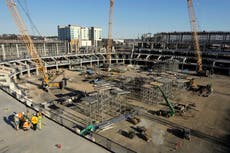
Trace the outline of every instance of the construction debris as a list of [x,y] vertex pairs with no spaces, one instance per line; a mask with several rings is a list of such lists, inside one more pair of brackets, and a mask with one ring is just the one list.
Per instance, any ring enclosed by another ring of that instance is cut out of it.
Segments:
[[135,125],[139,123],[141,121],[140,118],[133,116],[135,117],[129,117],[128,116],[127,121]]
[[120,130],[117,132],[120,133],[122,135],[131,139],[133,139],[135,135],[135,132],[131,130],[130,131]]

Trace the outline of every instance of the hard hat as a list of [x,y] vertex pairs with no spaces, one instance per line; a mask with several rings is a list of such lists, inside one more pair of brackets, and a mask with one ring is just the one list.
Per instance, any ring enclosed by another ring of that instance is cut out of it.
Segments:
[[22,112],[23,115],[26,113]]

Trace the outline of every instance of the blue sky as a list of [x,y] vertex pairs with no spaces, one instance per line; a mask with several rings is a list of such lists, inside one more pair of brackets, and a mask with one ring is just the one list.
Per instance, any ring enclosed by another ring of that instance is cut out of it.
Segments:
[[[113,38],[135,38],[139,35],[149,32],[154,33],[161,32],[184,31],[189,31],[190,29],[189,19],[186,0],[115,0],[113,27]],[[103,28],[103,37],[107,37],[109,4],[109,0],[20,0],[24,6],[27,6],[31,17],[42,35],[57,35],[57,25],[61,25],[74,24],[84,26],[98,26]],[[229,17],[230,13],[230,0],[194,0],[194,5],[199,26],[199,30],[214,31],[230,31],[230,21]],[[0,0],[0,34],[7,33],[18,33],[14,23],[8,11],[4,0]],[[28,26],[31,30],[30,25],[25,16],[23,11],[20,11]]]

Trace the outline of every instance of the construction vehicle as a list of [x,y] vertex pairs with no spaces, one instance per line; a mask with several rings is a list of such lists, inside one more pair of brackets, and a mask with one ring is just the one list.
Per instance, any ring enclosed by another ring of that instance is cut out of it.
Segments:
[[212,85],[211,84],[203,85],[199,85],[196,83],[194,78],[192,78],[189,83],[188,88],[188,90],[190,90],[194,92],[197,92],[199,96],[208,97],[213,91]]
[[85,136],[91,133],[92,131],[93,133],[96,129],[96,127],[92,124],[88,125],[87,127],[80,131],[80,135]]
[[130,139],[133,139],[136,134],[135,133],[133,130],[130,130],[128,131],[120,129],[118,132],[119,133],[124,136]]
[[208,77],[211,71],[209,70],[204,70],[202,64],[202,59],[200,47],[198,36],[198,29],[196,21],[195,14],[193,6],[193,1],[191,0],[187,0],[187,4],[189,12],[190,22],[192,32],[192,36],[194,45],[195,53],[197,60],[197,65],[196,74],[199,76],[204,76]]
[[186,128],[170,128],[166,130],[170,133],[171,133],[176,136],[183,139],[190,140],[191,140],[190,134],[191,136],[191,130]]
[[135,125],[139,123],[141,121],[140,118],[133,116],[135,117],[129,116],[129,118],[128,116],[126,120],[131,123]]
[[101,129],[106,127],[112,124],[119,122],[123,120],[125,120],[132,115],[128,114],[125,114],[127,115],[122,115],[112,119],[105,121],[101,123],[95,124],[90,124],[84,128],[84,129],[80,131],[80,135],[85,136],[91,133],[96,131],[97,129]]
[[42,82],[42,88],[48,91],[48,89],[53,87],[62,89],[63,88],[65,87],[67,82],[66,79],[64,79],[60,82],[50,82],[49,79],[47,72],[46,74],[46,69],[42,60],[38,53],[36,48],[30,36],[24,21],[19,12],[14,1],[15,0],[5,0],[8,8],[12,16],[19,31],[21,35],[21,37],[25,44],[28,52],[35,64],[39,72],[42,76],[43,77]]
[[165,110],[159,110],[154,113],[157,115],[167,117],[171,117],[175,115],[175,110],[172,103],[170,102],[160,87],[161,86],[157,86],[157,87],[160,91],[161,92],[166,103],[170,110],[171,111]]
[[148,142],[150,142],[151,138],[150,137],[148,133],[147,135],[147,129],[143,126],[135,126],[137,127],[133,127],[131,128],[135,129],[136,133],[137,131],[136,135],[140,138]]

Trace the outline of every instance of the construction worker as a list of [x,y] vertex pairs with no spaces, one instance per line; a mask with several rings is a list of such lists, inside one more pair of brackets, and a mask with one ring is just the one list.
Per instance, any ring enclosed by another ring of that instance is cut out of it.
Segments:
[[42,113],[40,112],[39,111],[37,115],[38,117],[38,127],[40,131],[42,128]]
[[24,123],[23,124],[23,130],[25,131],[29,130],[30,126],[30,124],[29,120],[26,119]]
[[32,126],[33,124],[33,129],[35,132],[37,128],[38,118],[36,115],[37,114],[33,114],[32,119],[31,117]]
[[26,113],[26,117],[29,121],[30,117],[30,114],[29,109],[27,109]]
[[16,115],[18,115],[19,123],[19,128],[22,128],[23,127],[24,113],[25,112],[20,112]]
[[18,114],[14,114],[14,119],[15,129],[18,130],[19,128],[19,119]]

